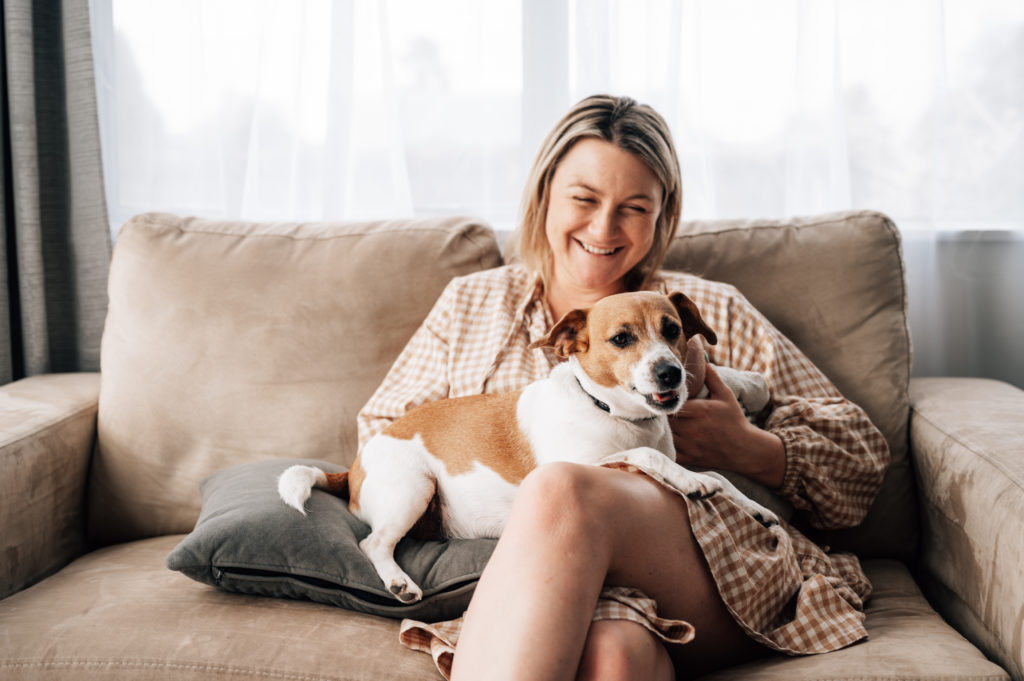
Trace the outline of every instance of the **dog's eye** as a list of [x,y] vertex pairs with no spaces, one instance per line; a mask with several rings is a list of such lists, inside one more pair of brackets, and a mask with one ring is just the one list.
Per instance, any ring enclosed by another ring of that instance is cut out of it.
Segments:
[[663,324],[662,332],[665,338],[671,342],[677,341],[681,333],[681,327],[677,324],[669,320],[665,320]]
[[621,332],[609,339],[609,342],[616,346],[616,347],[623,348],[627,347],[633,344],[636,340],[635,336],[626,332]]

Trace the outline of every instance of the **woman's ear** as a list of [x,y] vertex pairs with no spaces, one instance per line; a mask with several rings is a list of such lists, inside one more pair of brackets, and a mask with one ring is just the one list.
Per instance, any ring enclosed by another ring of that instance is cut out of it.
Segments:
[[704,321],[695,303],[684,294],[680,292],[672,292],[669,297],[680,317],[685,337],[688,339],[695,335],[700,334],[712,345],[717,344],[717,337],[715,333]]
[[586,351],[589,347],[589,341],[587,333],[587,311],[580,309],[576,309],[567,313],[556,323],[545,337],[534,342],[529,345],[530,349],[545,347],[553,348],[558,356],[562,358],[567,358],[574,353]]

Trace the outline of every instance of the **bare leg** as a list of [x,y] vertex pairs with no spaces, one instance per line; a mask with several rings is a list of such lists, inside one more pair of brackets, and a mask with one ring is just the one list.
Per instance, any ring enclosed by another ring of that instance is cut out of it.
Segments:
[[[526,478],[516,497],[510,520],[480,581],[468,611],[454,661],[453,679],[575,679],[589,636],[598,636],[603,629],[590,627],[594,606],[604,584],[636,587],[657,601],[662,616],[689,620],[697,629],[697,639],[684,646],[672,646],[670,652],[678,674],[703,671],[751,657],[762,650],[740,630],[724,607],[697,544],[690,533],[685,501],[644,476],[596,467],[559,463],[540,467]],[[637,659],[636,665],[658,665],[657,659]]]
[[672,661],[663,643],[640,625],[629,621],[603,620],[591,624],[576,677],[577,681],[632,681],[638,679],[649,681],[672,681],[675,677]]

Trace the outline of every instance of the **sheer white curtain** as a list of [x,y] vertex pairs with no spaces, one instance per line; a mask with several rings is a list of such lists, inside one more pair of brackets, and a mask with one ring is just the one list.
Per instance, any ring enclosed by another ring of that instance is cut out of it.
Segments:
[[627,94],[656,107],[669,120],[682,158],[685,218],[772,217],[856,208],[884,210],[904,229],[918,372],[992,374],[1024,385],[1024,356],[1011,339],[1023,337],[1024,196],[1024,3],[1014,0],[422,0],[93,0],[94,36],[111,226],[140,211],[160,209],[212,217],[274,219],[326,219],[475,214],[501,229],[513,228],[522,182],[540,138],[569,104],[594,91]]

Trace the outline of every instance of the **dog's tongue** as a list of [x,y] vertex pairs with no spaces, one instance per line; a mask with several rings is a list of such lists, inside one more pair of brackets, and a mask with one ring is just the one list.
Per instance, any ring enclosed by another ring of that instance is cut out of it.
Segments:
[[654,393],[654,399],[660,403],[668,402],[678,397],[678,391],[669,391],[662,393]]

